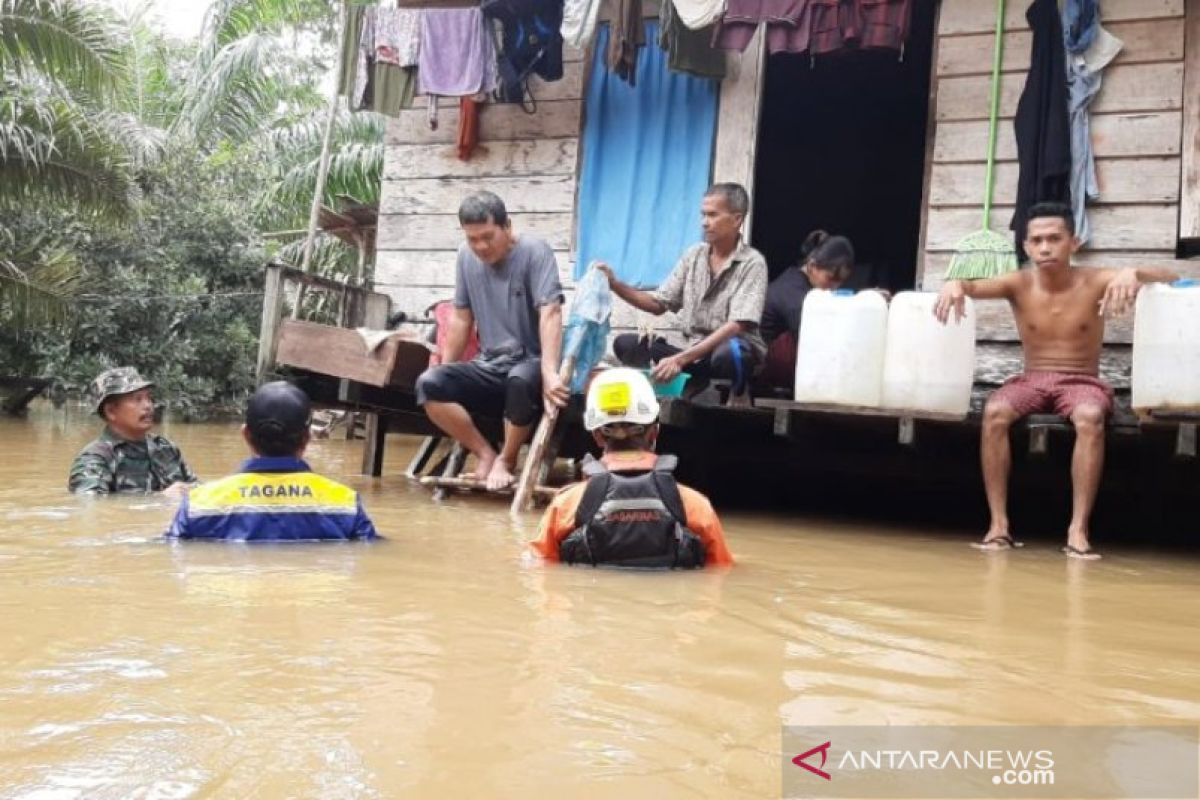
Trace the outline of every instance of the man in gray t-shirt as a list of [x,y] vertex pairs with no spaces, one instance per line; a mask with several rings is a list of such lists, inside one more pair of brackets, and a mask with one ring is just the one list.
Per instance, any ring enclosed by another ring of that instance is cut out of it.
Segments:
[[[492,192],[480,191],[466,197],[459,208],[459,220],[467,240],[457,253],[455,308],[441,356],[442,364],[426,371],[417,381],[417,399],[433,422],[477,457],[476,477],[494,491],[513,484],[517,455],[546,401],[564,407],[569,391],[558,375],[561,343],[563,295],[554,254],[547,243],[530,235],[514,236],[503,201]],[[471,413],[504,415],[504,442],[500,453],[484,438],[471,418]],[[469,363],[461,360],[472,326],[477,328],[481,353]]]

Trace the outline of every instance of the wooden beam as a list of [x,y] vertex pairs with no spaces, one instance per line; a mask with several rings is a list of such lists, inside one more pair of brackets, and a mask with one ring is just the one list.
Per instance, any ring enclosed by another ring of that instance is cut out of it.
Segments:
[[[480,141],[485,144],[490,142],[526,139],[579,137],[582,101],[574,99],[540,102],[536,114],[527,114],[519,104],[487,104],[480,111]],[[459,109],[453,107],[441,110],[437,130],[429,129],[426,109],[403,109],[400,116],[389,120],[385,140],[387,145],[434,143],[452,143],[456,141]]]
[[[463,232],[455,215],[441,214],[395,214],[381,216],[377,247],[379,251],[420,251],[441,250],[456,251],[465,241]],[[572,212],[546,213],[510,213],[514,231],[520,234],[529,233],[545,240],[556,251],[568,251],[571,243]]]
[[415,178],[451,178],[510,177],[514,175],[541,174],[574,174],[578,148],[578,138],[543,138],[519,141],[500,141],[480,144],[470,160],[464,161],[458,158],[455,146],[451,144],[411,144],[395,145],[387,148],[383,180],[388,181]]
[[1187,9],[1185,43],[1185,69],[1183,134],[1182,197],[1180,216],[1179,239],[1200,239],[1200,0],[1187,0]]
[[473,179],[445,178],[409,179],[401,181],[390,181],[383,184],[379,210],[383,214],[440,214],[451,217],[447,224],[455,225],[458,208],[464,197],[473,191],[486,190],[494,192],[503,199],[507,208],[515,213],[571,212],[574,202],[574,174],[557,175],[528,175]]
[[[986,32],[994,28],[996,0],[946,0],[941,4],[945,10],[938,28],[939,35],[969,34]],[[1103,0],[1103,18],[1106,25],[1120,21],[1179,17],[1183,15],[1184,0]],[[1006,31],[1028,29],[1025,14],[1029,4],[1024,2],[1009,2],[1006,9],[1005,22]]]
[[[741,184],[752,197],[759,125],[766,72],[765,36],[761,25],[746,50],[739,55],[727,56],[728,74],[721,84],[713,165],[713,182],[735,182]],[[751,229],[753,203],[743,228],[748,240]]]
[[274,367],[278,333],[284,305],[283,278],[285,267],[278,264],[269,264],[265,271],[263,310],[260,326],[259,348],[256,363],[256,382],[260,385],[265,382],[267,374]]
[[[1096,158],[1115,157],[1143,157],[1179,155],[1181,151],[1179,131],[1183,123],[1181,111],[1092,114],[1091,130]],[[938,163],[985,162],[988,126],[986,120],[972,121],[944,121],[939,124],[936,137],[934,158]],[[1000,126],[997,139],[997,159],[1002,162],[1015,162],[1017,157],[1015,139],[1012,123],[1007,121]]]
[[[1176,18],[1109,23],[1105,15],[1105,29],[1123,42],[1123,47],[1113,61],[1113,66],[1125,64],[1179,61],[1184,57],[1184,29]],[[990,55],[994,37],[993,31],[983,33],[959,36],[939,37],[941,46],[935,57],[938,76],[990,75],[992,63]],[[1004,39],[1003,73],[1028,71],[1030,63],[1032,33],[1027,30],[1006,32]]]
[[[1177,204],[1096,206],[1089,210],[1093,234],[1087,246],[1088,251],[1165,251],[1174,252],[1177,240],[1178,208]],[[981,223],[981,211],[977,208],[935,208],[930,209],[926,248],[928,252],[953,252],[960,240],[967,234],[978,229]],[[991,220],[993,230],[1006,232],[1014,209],[1009,205],[993,207]]]
[[[1183,91],[1183,62],[1168,63],[1140,64],[1110,67],[1104,71],[1104,83],[1092,106],[1093,113],[1116,112],[1150,112],[1182,109]],[[984,120],[988,119],[990,76],[945,77],[940,81],[937,114],[938,120]],[[1025,74],[1014,73],[1002,76],[1000,116],[1010,120],[1015,114],[1019,98],[1025,83]]]
[[[1176,155],[1160,158],[1118,159],[1098,158],[1096,162],[1098,180],[1101,192],[1100,200],[1089,207],[1130,203],[1174,203],[1180,199],[1180,160]],[[964,206],[979,207],[984,188],[986,167],[983,163],[973,164],[937,164],[932,171],[929,203],[934,206]],[[1000,199],[1016,197],[1019,167],[1015,161],[997,164],[995,176],[995,197]]]

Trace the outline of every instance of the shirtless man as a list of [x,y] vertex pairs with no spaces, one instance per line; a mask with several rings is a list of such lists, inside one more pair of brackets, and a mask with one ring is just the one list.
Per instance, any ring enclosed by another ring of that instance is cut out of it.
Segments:
[[1072,558],[1095,559],[1101,557],[1090,548],[1088,524],[1103,469],[1105,421],[1112,409],[1113,390],[1097,376],[1106,316],[1128,313],[1143,283],[1173,281],[1179,277],[1169,270],[1150,268],[1106,269],[1072,267],[1071,258],[1079,247],[1070,206],[1045,202],[1031,207],[1024,248],[1035,267],[992,279],[946,282],[934,310],[938,319],[945,324],[952,311],[958,320],[964,316],[964,298],[1007,300],[1012,308],[1024,351],[1025,373],[1009,380],[990,397],[985,407],[981,440],[982,468],[991,521],[984,539],[972,546],[985,550],[1005,550],[1020,546],[1011,536],[1007,511],[1007,484],[1011,466],[1009,431],[1012,423],[1030,414],[1052,412],[1069,418],[1077,431],[1072,463],[1073,511],[1063,552]]

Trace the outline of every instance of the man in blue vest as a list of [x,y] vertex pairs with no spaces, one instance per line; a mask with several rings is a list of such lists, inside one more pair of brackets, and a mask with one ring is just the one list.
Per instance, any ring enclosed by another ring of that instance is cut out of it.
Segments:
[[355,490],[312,472],[302,456],[309,442],[310,401],[303,391],[281,380],[261,386],[248,402],[242,434],[254,456],[243,463],[238,473],[193,489],[178,510],[167,536],[182,539],[216,539],[243,541],[332,540],[372,539],[378,536]]

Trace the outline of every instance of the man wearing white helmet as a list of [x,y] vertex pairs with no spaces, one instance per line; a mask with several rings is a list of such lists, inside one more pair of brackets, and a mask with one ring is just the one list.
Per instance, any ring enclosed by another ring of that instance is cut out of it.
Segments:
[[729,565],[733,563],[720,522],[707,497],[676,482],[672,474],[676,458],[654,454],[658,431],[659,405],[648,379],[638,370],[622,368],[603,371],[592,382],[587,395],[584,424],[604,451],[600,460],[585,464],[588,481],[571,486],[558,494],[544,515],[533,547],[547,560],[639,568],[666,569]]

